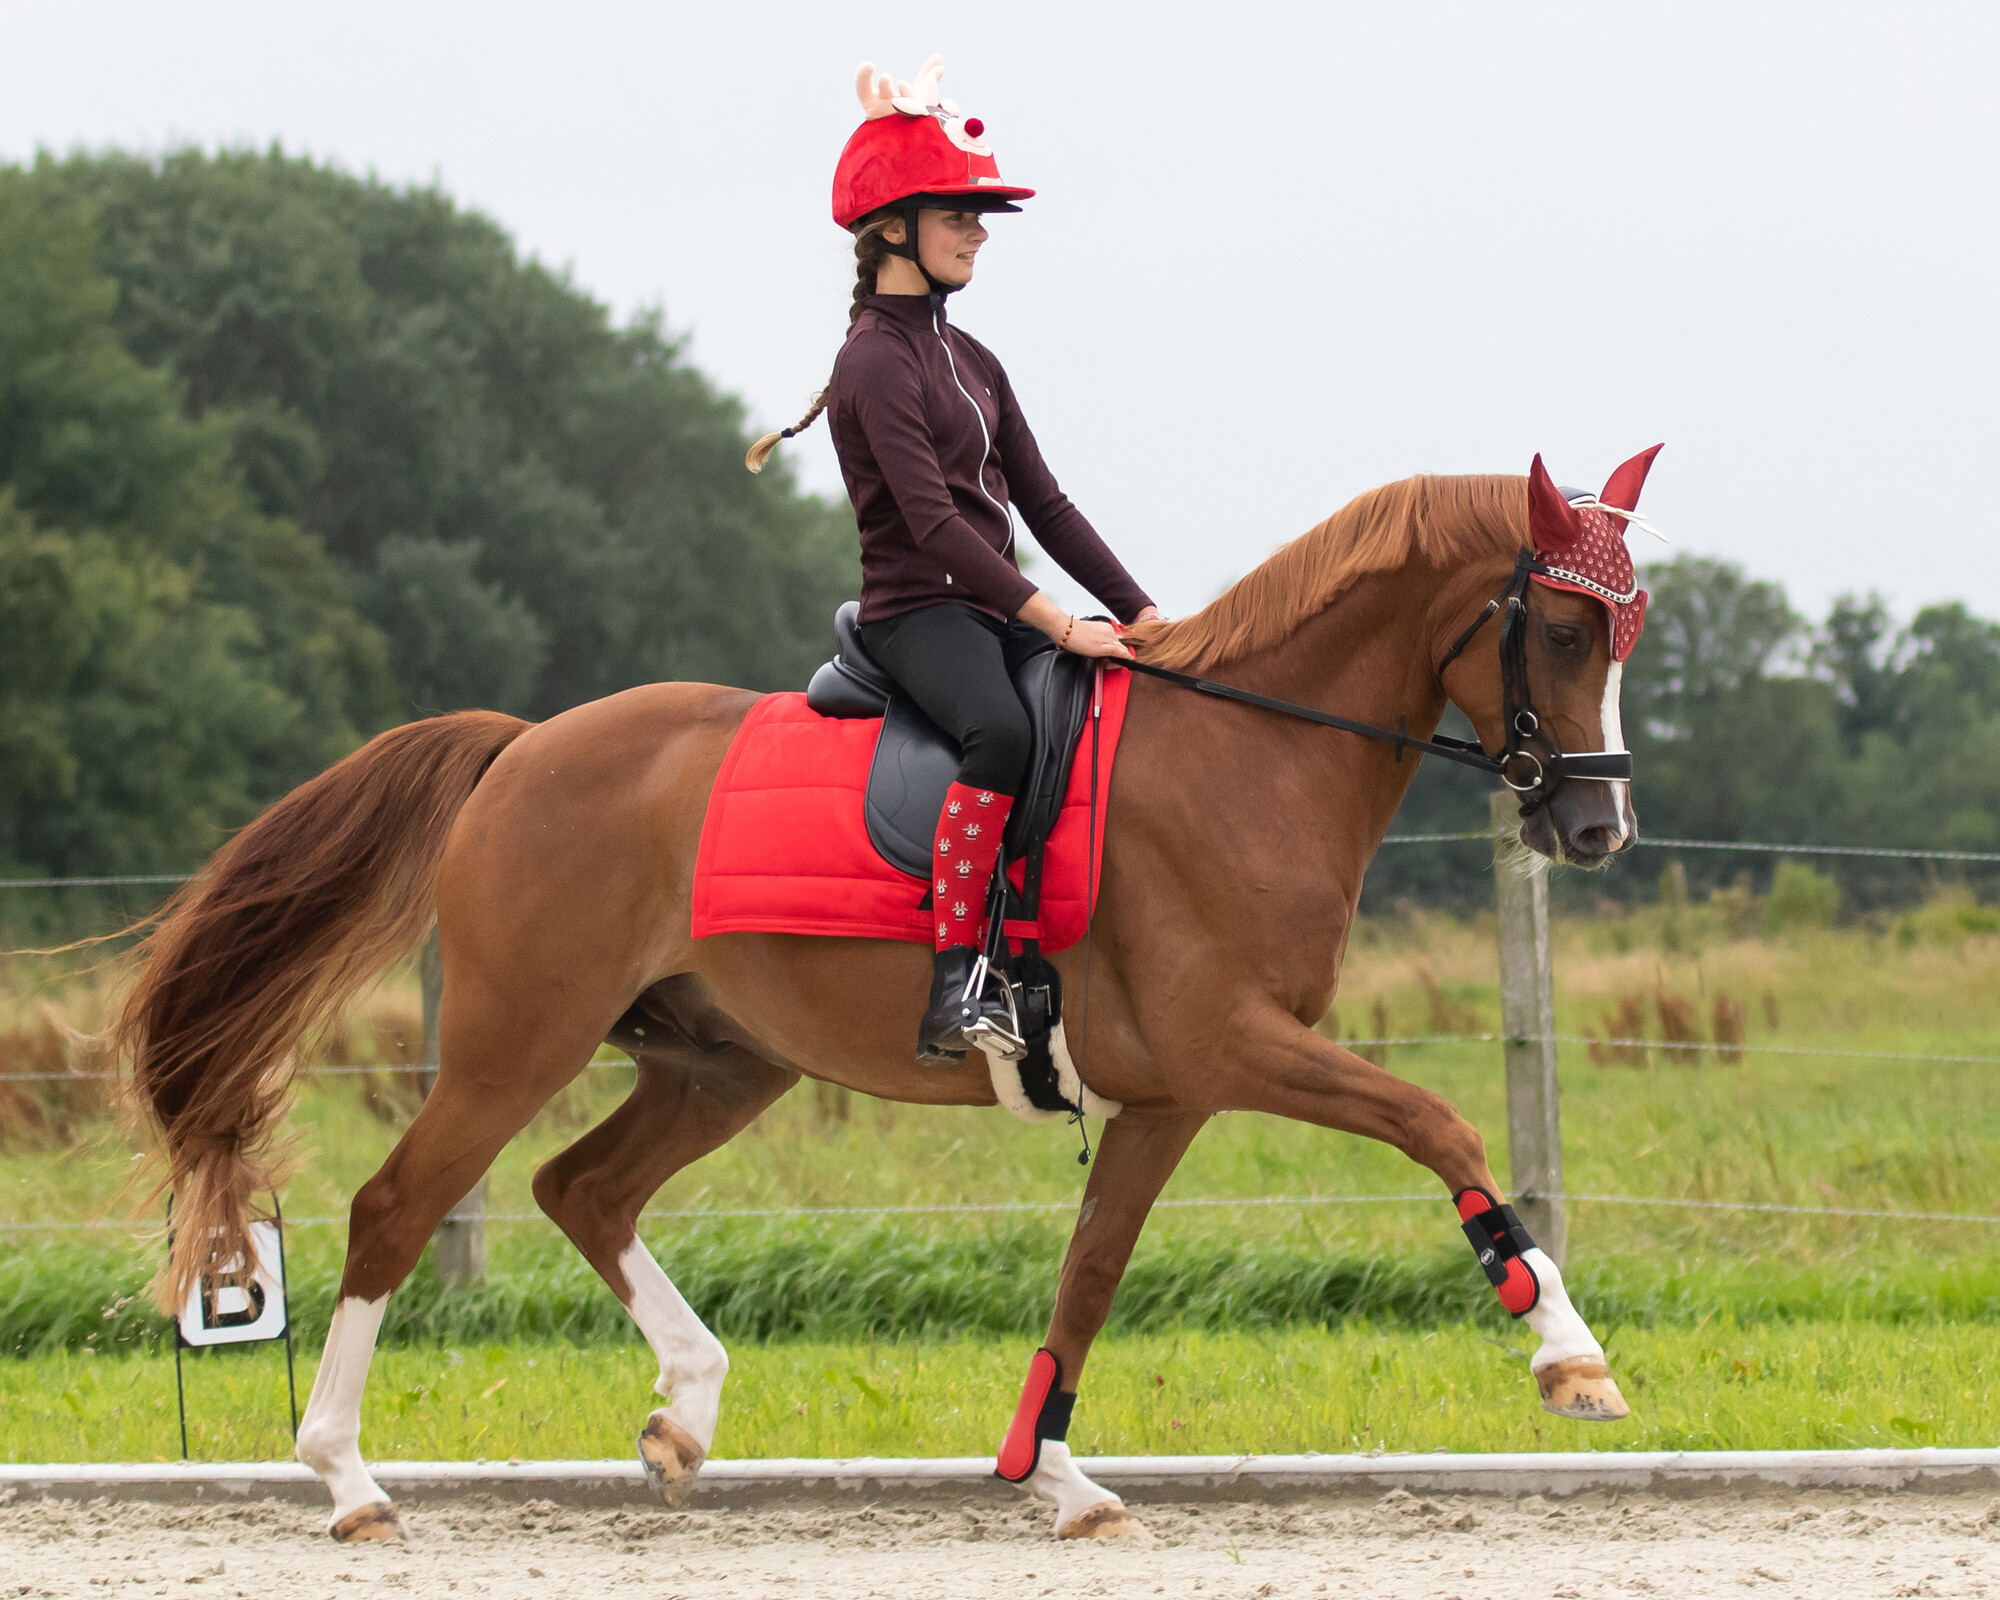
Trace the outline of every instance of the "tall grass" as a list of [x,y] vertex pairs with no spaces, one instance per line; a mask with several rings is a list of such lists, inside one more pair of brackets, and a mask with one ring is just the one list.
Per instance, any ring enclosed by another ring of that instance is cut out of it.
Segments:
[[[1558,923],[1558,1028],[1649,1041],[1620,1057],[1566,1047],[1562,1059],[1567,1184],[1574,1192],[1928,1211],[2000,1212],[2000,1066],[1757,1055],[1765,1043],[2000,1056],[2000,942],[1981,909],[1947,897],[1895,921],[1755,939],[1758,915],[1725,899]],[[739,1340],[1033,1332],[1043,1320],[1068,1226],[1060,1212],[1007,1219],[650,1220],[644,1232],[676,1280],[717,1327]],[[1640,1326],[1692,1326],[1702,1318],[1992,1319],[2000,1298],[1992,1257],[2000,1228],[1583,1205],[1573,1208],[1570,1276],[1589,1313]],[[1430,1203],[1157,1213],[1113,1313],[1126,1331],[1370,1322],[1415,1330],[1496,1315],[1439,1193]],[[785,1098],[733,1143],[674,1179],[657,1209],[937,1205],[1005,1198],[1070,1205],[1080,1190],[1073,1132],[984,1110],[899,1108],[808,1088]],[[424,1269],[392,1300],[386,1337],[407,1346],[537,1338],[612,1344],[632,1337],[621,1309],[546,1223],[494,1224],[491,1277],[483,1287],[447,1296]],[[1491,921],[1405,914],[1362,923],[1328,1032],[1359,1034],[1491,1031],[1498,1022]],[[97,1233],[0,1234],[0,1351],[149,1347],[161,1327],[136,1298],[157,1249]],[[1422,1193],[1436,1181],[1385,1146],[1257,1116],[1227,1116],[1205,1129],[1166,1193],[1171,1198]],[[0,1119],[0,1222],[110,1217],[133,1151],[100,1103],[64,1082],[58,1116]],[[288,1218],[339,1218],[415,1107],[409,1077],[313,1079],[294,1112],[301,1165],[284,1198]],[[0,967],[0,1039],[68,1063],[82,1048],[43,1013],[86,1032],[105,1014],[106,983],[20,961]],[[532,1212],[532,1168],[605,1114],[630,1085],[629,1065],[586,1071],[500,1157],[488,1193],[494,1212]],[[1443,1093],[1485,1131],[1496,1170],[1506,1174],[1504,1080],[1491,1045],[1379,1049],[1389,1069]],[[322,1055],[395,1063],[414,1049],[415,994],[401,974],[388,980]],[[344,1230],[338,1224],[292,1229],[288,1245],[299,1328],[312,1341],[329,1311]],[[1753,1047],[1737,1065],[1683,1051],[1673,1038],[1721,1016]]]

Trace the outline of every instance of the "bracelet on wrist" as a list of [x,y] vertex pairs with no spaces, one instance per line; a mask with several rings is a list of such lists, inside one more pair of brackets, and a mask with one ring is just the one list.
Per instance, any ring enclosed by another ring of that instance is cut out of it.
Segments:
[[1067,624],[1058,642],[1058,648],[1063,649],[1067,647],[1076,623],[1076,619],[1073,615],[1068,618]]

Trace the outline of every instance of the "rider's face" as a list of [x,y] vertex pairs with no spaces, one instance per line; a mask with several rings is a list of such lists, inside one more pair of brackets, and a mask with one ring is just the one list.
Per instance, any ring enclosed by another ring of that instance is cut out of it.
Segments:
[[[925,209],[920,212],[918,249],[921,266],[938,282],[956,287],[969,283],[973,277],[976,254],[989,236],[979,212]],[[893,242],[900,242],[901,231],[899,225],[888,235]]]

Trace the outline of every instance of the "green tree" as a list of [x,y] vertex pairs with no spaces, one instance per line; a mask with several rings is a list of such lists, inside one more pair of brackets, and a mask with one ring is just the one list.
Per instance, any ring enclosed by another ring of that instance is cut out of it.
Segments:
[[110,321],[118,289],[95,271],[88,220],[52,211],[22,173],[0,170],[0,862],[50,873],[184,867],[270,797],[348,751],[391,697],[383,639],[354,612],[341,579],[317,541],[287,521],[262,517],[245,497],[230,461],[229,418],[189,421],[174,377],[141,365],[121,344]]
[[483,704],[540,715],[647,680],[702,677],[761,687],[797,686],[828,647],[831,609],[859,583],[852,524],[846,510],[800,494],[782,467],[754,479],[740,465],[748,434],[740,404],[716,390],[654,316],[616,327],[604,307],[537,263],[521,260],[503,229],[433,190],[398,190],[272,151],[174,154],[159,162],[113,155],[40,162],[33,177],[45,195],[100,220],[99,264],[119,285],[115,322],[131,352],[181,374],[191,418],[224,417],[233,460],[262,511],[318,534],[350,575],[364,613],[385,631],[411,709]]

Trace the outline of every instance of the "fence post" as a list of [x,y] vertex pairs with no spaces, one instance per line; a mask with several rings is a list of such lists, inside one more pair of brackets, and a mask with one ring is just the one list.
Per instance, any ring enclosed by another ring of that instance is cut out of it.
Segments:
[[[486,1236],[482,1217],[486,1207],[487,1182],[483,1175],[474,1188],[449,1211],[435,1233],[433,1247],[434,1268],[441,1283],[449,1287],[483,1282],[486,1266]],[[422,1002],[423,1047],[422,1064],[427,1070],[421,1079],[426,1095],[434,1084],[439,1058],[439,1020],[443,981],[441,949],[437,929],[433,927],[422,949],[419,966]]]
[[1500,981],[1508,1111],[1511,1197],[1525,1227],[1560,1268],[1566,1261],[1566,1233],[1556,1046],[1554,1041],[1553,980],[1549,942],[1548,861],[1519,845],[1518,800],[1505,789],[1492,794]]

